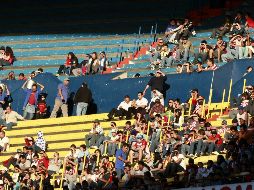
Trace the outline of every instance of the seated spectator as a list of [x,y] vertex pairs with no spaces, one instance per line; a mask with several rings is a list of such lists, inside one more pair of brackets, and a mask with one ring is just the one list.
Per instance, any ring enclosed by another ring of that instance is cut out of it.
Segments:
[[16,112],[12,110],[11,106],[9,106],[5,109],[7,110],[5,111],[3,116],[1,120],[0,118],[0,123],[8,128],[6,129],[8,130],[12,129],[12,127],[17,125],[17,121],[20,120],[24,120],[24,118]]
[[73,64],[77,64],[77,59],[73,52],[69,52],[67,56],[65,64],[60,66],[57,73],[59,75],[64,74],[68,74],[69,76],[71,67]]
[[0,67],[7,66],[8,66],[12,65],[15,59],[13,51],[10,47],[7,46],[4,51],[2,50],[1,49],[0,62]]
[[144,138],[143,135],[139,134],[138,134],[136,138],[136,141],[132,142],[131,144],[131,148],[129,152],[129,156],[130,162],[132,165],[134,161],[134,159],[139,159],[137,160],[141,161],[146,150],[147,143]]
[[109,112],[108,117],[109,120],[113,119],[115,117],[119,117],[119,119],[123,119],[121,118],[128,115],[127,113],[132,104],[132,101],[130,101],[130,98],[127,94],[124,98],[124,101],[123,101],[119,104],[117,108],[114,108]]
[[20,73],[18,79],[18,80],[22,80],[26,81],[27,79],[24,74],[25,73]]
[[188,38],[193,35],[194,37],[196,34],[196,33],[193,26],[192,22],[187,18],[185,18],[184,21],[183,25],[181,29],[177,31],[177,34],[175,38],[175,39],[178,43],[182,36],[183,37]]
[[144,97],[143,92],[138,92],[138,98],[137,100],[133,100],[132,102],[132,106],[130,107],[129,107],[128,111],[128,115],[126,117],[127,120],[132,118],[131,114],[136,115],[138,113],[142,114],[140,115],[145,115],[146,113],[146,109],[148,105],[148,100]]
[[95,120],[93,124],[93,126],[90,132],[88,133],[90,134],[85,135],[85,143],[88,148],[92,147],[93,148],[97,147],[98,148],[102,142],[102,140],[101,140],[104,135],[103,129],[100,125],[100,124],[99,120]]
[[210,71],[208,70],[213,71],[214,71],[218,69],[218,66],[215,64],[213,59],[208,59],[207,62],[207,67],[203,70]]
[[4,131],[0,131],[0,153],[3,152],[9,151],[8,150],[10,145],[10,141],[8,137],[6,136]]
[[246,69],[246,71],[243,75],[243,77],[247,75],[249,73],[253,71],[253,67],[252,66],[248,66]]
[[245,19],[246,21],[245,26],[248,28],[254,28],[254,19],[250,17],[251,16],[247,13],[245,13]]
[[15,75],[14,71],[10,71],[8,74],[8,76],[4,79],[7,80],[17,80],[15,79]]
[[218,62],[222,61],[221,60],[221,56],[226,53],[227,44],[225,41],[224,42],[222,37],[218,37],[217,40],[217,42],[213,49],[214,53],[214,58],[217,58]]
[[233,25],[232,25],[229,33],[229,37],[231,38],[237,35],[245,36],[246,34],[246,32],[242,25],[239,23],[233,23]]
[[157,114],[161,114],[165,112],[164,106],[163,106],[158,98],[157,100],[156,98],[155,103],[151,108],[149,114],[150,118],[153,119],[154,119]]
[[177,49],[176,54],[176,60],[180,61],[181,59],[184,62],[189,60],[190,55],[194,53],[193,45],[192,44],[190,40],[189,41],[187,37],[182,37],[180,41],[179,42],[179,49]]
[[[116,129],[112,129],[111,132],[111,136],[102,142],[104,143],[100,145],[100,148],[101,152],[105,152],[109,155],[107,156],[111,156],[115,155],[118,145],[120,141],[120,137],[117,135],[117,131]],[[107,148],[105,151],[106,142],[107,144]]]
[[168,163],[163,173],[163,176],[166,177],[172,177],[176,175],[178,171],[179,172],[183,171],[187,168],[186,167],[184,159],[185,157],[176,150],[175,150],[171,153],[173,154],[170,154]]
[[58,173],[62,164],[62,162],[59,157],[59,153],[57,152],[55,152],[53,157],[54,158],[50,160],[49,163],[48,171],[50,175],[53,174]]
[[206,40],[202,40],[199,47],[198,52],[199,53],[194,53],[194,58],[193,63],[196,64],[199,60],[200,58],[201,60],[202,65],[208,58],[213,58],[213,48],[209,45],[208,45]]
[[216,29],[214,29],[210,37],[211,38],[223,37],[224,35],[230,31],[231,26],[231,22],[229,17],[226,17],[224,25]]

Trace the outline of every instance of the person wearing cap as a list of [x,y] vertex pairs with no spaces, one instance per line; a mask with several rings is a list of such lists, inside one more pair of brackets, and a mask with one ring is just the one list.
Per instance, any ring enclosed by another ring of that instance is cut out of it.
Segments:
[[142,160],[145,149],[146,149],[147,143],[144,138],[142,134],[138,134],[136,137],[137,140],[133,142],[132,142],[130,151],[129,152],[129,159],[131,164],[133,164],[133,162],[134,158],[138,158],[139,161]]
[[96,147],[97,149],[100,145],[99,139],[103,136],[104,136],[103,128],[100,125],[100,123],[98,119],[96,119],[93,124],[93,126],[89,133],[85,135],[85,143],[88,148],[92,147],[94,148]]
[[55,100],[55,104],[51,113],[51,118],[55,118],[57,117],[57,113],[61,107],[61,109],[63,117],[68,117],[68,106],[67,102],[69,95],[69,83],[70,79],[69,78],[65,78],[63,82],[58,85],[57,92],[57,96]]
[[198,52],[199,53],[194,53],[194,57],[195,57],[193,61],[194,65],[195,64],[199,61],[200,58],[203,65],[204,64],[208,57],[209,58],[213,58],[213,48],[209,45],[208,45],[206,40],[202,40],[199,47]]
[[74,102],[77,106],[76,113],[77,116],[84,115],[86,115],[87,109],[89,105],[89,104],[92,100],[92,95],[91,90],[90,90],[85,82],[83,82],[81,87],[80,87],[76,93],[74,98]]
[[[25,88],[27,84],[30,80],[27,80],[22,86],[22,88],[25,92],[26,93],[26,97],[23,106],[23,117],[28,120],[30,120],[34,118],[36,112],[36,108],[38,100],[39,94],[43,91],[44,87],[43,85],[39,83],[35,83],[33,84],[31,89],[29,89]],[[38,87],[39,85],[40,89]]]
[[182,37],[180,41],[179,42],[179,47],[177,51],[176,52],[176,60],[180,61],[181,59],[184,62],[188,61],[190,53],[194,53],[194,51],[192,43],[187,37]]
[[[155,77],[153,77],[150,79],[143,92],[144,97],[147,90],[150,86],[151,89],[151,92],[154,90],[158,90],[162,95],[164,93],[165,85],[165,83],[167,79],[167,77],[162,71],[158,70],[159,71],[156,71]],[[153,97],[153,93],[151,93],[151,97],[152,99]]]

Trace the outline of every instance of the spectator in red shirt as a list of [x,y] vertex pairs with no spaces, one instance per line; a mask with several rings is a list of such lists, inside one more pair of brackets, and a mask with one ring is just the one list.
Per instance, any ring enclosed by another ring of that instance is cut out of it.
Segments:
[[38,161],[38,170],[41,171],[46,171],[48,169],[49,163],[49,159],[46,153],[44,152],[46,151],[41,150],[39,154],[40,155],[40,159]]
[[[22,88],[25,90],[26,94],[26,98],[25,101],[23,105],[23,111],[24,109],[23,116],[24,118],[28,120],[34,119],[33,118],[35,113],[36,113],[35,109],[36,109],[37,102],[39,93],[44,89],[44,86],[38,83],[37,84],[33,84],[31,89],[25,89],[25,87],[28,81],[27,81],[23,84]],[[37,86],[38,84],[41,88],[42,89],[38,89]]]
[[43,94],[42,94],[39,101],[38,101],[37,105],[36,118],[38,119],[42,119],[46,118],[47,110],[47,104],[45,99],[46,99],[45,95]]
[[219,155],[222,148],[223,141],[220,135],[216,133],[218,132],[216,130],[212,130],[211,133],[211,134],[208,139],[207,142],[208,150],[208,154],[214,154]]
[[73,52],[69,52],[67,56],[66,61],[64,65],[60,65],[60,66],[57,73],[59,74],[57,75],[61,75],[62,73],[66,73],[71,67],[74,61],[78,60],[77,59]]
[[130,162],[132,165],[134,157],[135,158],[138,158],[139,161],[142,160],[144,151],[145,151],[147,143],[143,137],[143,135],[139,134],[138,134],[136,138],[138,139],[134,142],[132,142],[131,149],[129,153]]

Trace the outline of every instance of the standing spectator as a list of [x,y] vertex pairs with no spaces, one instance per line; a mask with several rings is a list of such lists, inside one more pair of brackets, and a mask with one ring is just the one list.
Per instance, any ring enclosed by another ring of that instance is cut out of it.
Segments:
[[12,110],[11,106],[7,106],[6,111],[5,111],[3,116],[1,120],[0,118],[0,124],[1,124],[7,127],[7,131],[8,130],[12,129],[12,127],[17,125],[18,118],[20,120],[24,120],[24,118],[16,112]]
[[101,53],[100,51],[99,58],[99,64],[100,62],[99,68],[100,72],[106,71],[106,69],[108,66],[108,60],[106,56],[106,54],[103,50]]
[[[23,111],[23,117],[28,120],[34,119],[33,118],[36,112],[36,108],[39,94],[44,88],[44,86],[38,83],[37,84],[33,84],[31,89],[25,89],[25,87],[27,83],[29,80],[28,80],[23,84],[22,88],[25,90],[26,94],[26,97],[23,106],[24,113]],[[37,85],[39,85],[41,89],[38,89]]]
[[123,144],[122,148],[117,150],[116,153],[116,160],[115,167],[117,174],[118,179],[121,180],[124,173],[124,168],[125,164],[129,163],[128,159],[127,161],[127,154],[129,149],[128,144]]
[[68,117],[68,107],[67,102],[69,94],[69,78],[65,78],[63,82],[64,83],[59,84],[58,87],[58,91],[57,96],[55,100],[55,104],[50,117],[53,118],[55,118],[57,115],[57,111],[58,113],[59,108],[61,108],[63,116],[64,117]]
[[84,82],[83,82],[81,87],[78,90],[74,98],[74,103],[77,104],[77,108],[76,113],[77,116],[84,115],[86,114],[88,106],[92,99],[92,94],[89,88],[88,88],[86,83]]
[[46,118],[47,114],[47,109],[48,111],[47,106],[47,104],[45,98],[46,100],[46,94],[40,94],[39,97],[40,97],[37,104],[36,119],[42,119]]
[[18,79],[18,80],[22,80],[26,81],[27,79],[24,74],[25,73],[20,73]]
[[2,152],[6,152],[8,150],[10,143],[9,138],[5,135],[5,131],[0,131],[0,154]]
[[8,100],[10,96],[10,94],[7,84],[5,87],[5,92],[2,86],[0,86],[0,114],[1,116],[4,109],[5,111],[6,107],[6,105],[7,107],[9,102]]
[[87,66],[87,73],[90,74],[94,74],[98,73],[100,64],[97,53],[95,52],[93,52],[90,59],[89,60]]
[[117,108],[114,108],[109,112],[108,117],[110,121],[114,116],[115,116],[120,118],[121,120],[123,116],[128,116],[128,111],[132,104],[132,101],[130,101],[130,98],[127,94],[124,98],[124,101],[121,102]]
[[46,149],[46,142],[43,136],[43,132],[39,131],[37,134],[37,138],[35,142],[35,145],[39,147],[41,150],[45,151]]
[[[151,92],[154,90],[158,90],[159,92],[163,94],[164,93],[165,85],[165,81],[167,80],[167,76],[161,71],[160,70],[156,71],[155,77],[153,77],[150,79],[143,92],[143,94],[144,96],[146,92],[149,87],[151,87]],[[151,97],[152,99],[153,97],[153,93],[151,93]]]

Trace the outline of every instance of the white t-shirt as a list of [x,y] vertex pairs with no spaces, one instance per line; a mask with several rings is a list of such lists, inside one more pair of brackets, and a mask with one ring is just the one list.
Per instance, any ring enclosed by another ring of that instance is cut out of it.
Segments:
[[9,148],[9,144],[10,144],[9,138],[5,136],[4,138],[0,139],[0,146],[3,147],[4,147],[5,144],[7,144],[6,150],[10,149]]
[[119,110],[121,108],[127,111],[128,111],[128,110],[131,106],[132,105],[132,101],[131,101],[128,103],[127,103],[124,101],[122,101],[119,105],[117,109]]
[[175,161],[175,162],[179,159],[181,159],[181,162],[178,164],[181,166],[185,169],[186,169],[186,165],[184,160],[185,158],[183,154],[178,154],[178,156],[171,157],[173,158],[171,159]]
[[140,99],[136,100],[136,103],[137,107],[143,107],[143,106],[147,107],[148,105],[148,100],[147,99],[143,97],[140,101]]
[[143,170],[138,170],[134,172],[134,175],[143,176],[145,172],[150,171],[145,167],[143,167]]

